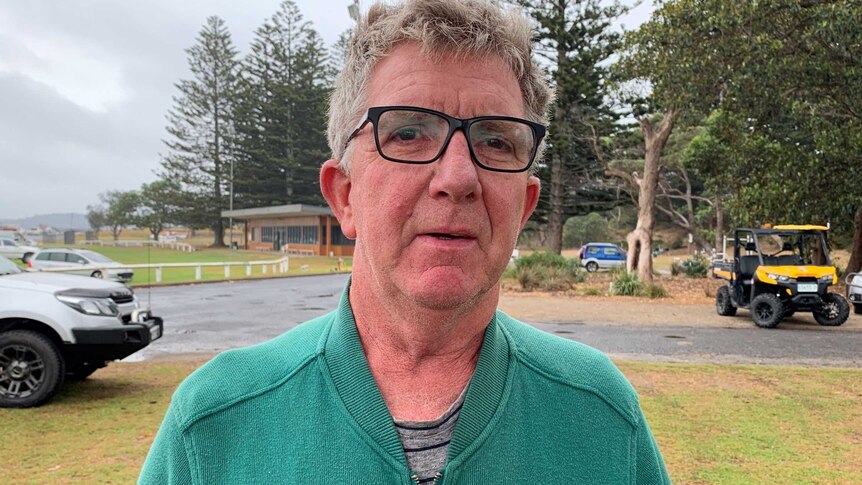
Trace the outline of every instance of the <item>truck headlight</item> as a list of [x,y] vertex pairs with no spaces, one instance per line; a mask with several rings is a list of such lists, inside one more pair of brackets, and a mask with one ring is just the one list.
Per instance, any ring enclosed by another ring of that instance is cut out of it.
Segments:
[[768,278],[781,282],[789,282],[791,278],[787,276],[783,275],[769,274],[767,274]]
[[116,305],[112,300],[105,298],[95,298],[57,294],[56,298],[68,306],[82,313],[91,315],[118,316],[118,309]]
[[834,280],[834,276],[830,274],[829,275],[825,275],[820,277],[819,280],[821,282],[827,282],[832,283]]

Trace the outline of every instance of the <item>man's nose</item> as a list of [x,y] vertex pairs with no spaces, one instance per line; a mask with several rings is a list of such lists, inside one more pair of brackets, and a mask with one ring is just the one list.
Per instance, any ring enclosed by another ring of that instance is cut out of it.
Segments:
[[429,187],[432,197],[447,197],[457,202],[474,199],[481,196],[481,185],[479,181],[479,167],[473,162],[465,135],[460,131],[456,131],[441,158],[433,163],[434,173]]

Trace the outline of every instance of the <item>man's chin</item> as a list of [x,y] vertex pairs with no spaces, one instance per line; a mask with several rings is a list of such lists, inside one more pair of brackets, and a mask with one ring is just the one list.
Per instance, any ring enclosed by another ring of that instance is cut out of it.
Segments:
[[477,284],[465,284],[465,282],[443,281],[432,284],[418,284],[421,280],[413,282],[406,287],[404,293],[408,299],[423,308],[433,311],[456,311],[460,309],[468,310],[475,308],[477,304],[487,298],[492,298],[496,296],[489,291],[496,286]]

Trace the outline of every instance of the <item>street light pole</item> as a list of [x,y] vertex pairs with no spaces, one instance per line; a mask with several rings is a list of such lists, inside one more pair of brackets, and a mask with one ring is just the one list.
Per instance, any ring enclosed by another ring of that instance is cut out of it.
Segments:
[[229,220],[230,244],[229,246],[232,251],[234,249],[233,240],[233,221],[232,217],[234,194],[234,165],[233,158],[231,158],[230,163],[230,185],[229,208],[230,213]]

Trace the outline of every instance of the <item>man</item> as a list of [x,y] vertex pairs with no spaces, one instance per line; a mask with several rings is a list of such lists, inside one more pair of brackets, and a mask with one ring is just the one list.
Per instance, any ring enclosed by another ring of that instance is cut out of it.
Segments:
[[541,124],[551,95],[541,71],[531,60],[530,31],[525,19],[481,0],[410,0],[397,6],[375,5],[358,25],[345,68],[338,81],[330,110],[329,137],[334,157],[321,167],[321,188],[345,235],[356,240],[352,278],[337,311],[301,325],[274,340],[250,348],[226,352],[194,373],[176,393],[143,470],[140,483],[650,483],[669,483],[664,465],[631,387],[608,359],[593,349],[545,334],[496,311],[501,277],[520,231],[537,205],[540,181],[530,174],[545,129]]

